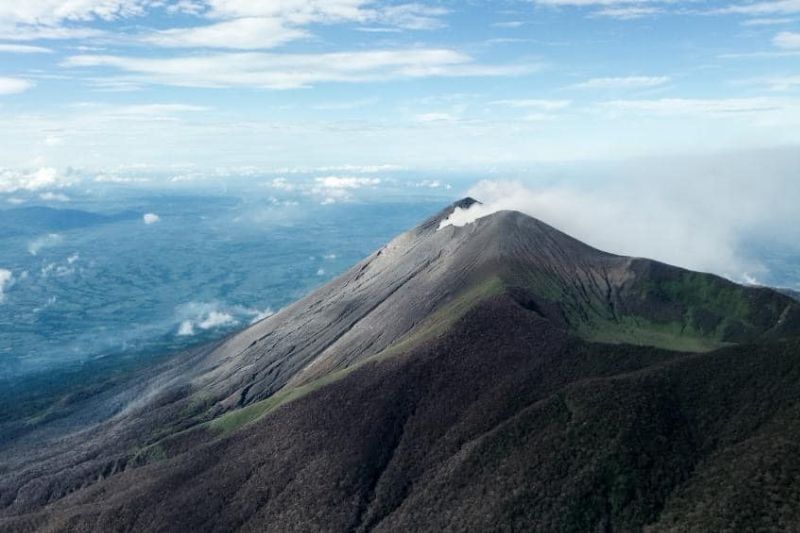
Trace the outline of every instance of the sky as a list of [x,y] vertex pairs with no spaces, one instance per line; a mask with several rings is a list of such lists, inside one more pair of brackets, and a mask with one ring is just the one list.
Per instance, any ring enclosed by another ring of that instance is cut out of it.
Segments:
[[487,173],[522,172],[542,165],[791,148],[800,143],[800,9],[799,0],[700,1],[654,0],[473,0],[469,1],[303,0],[0,0],[0,192],[51,191],[88,176],[99,181],[161,180],[165,182],[299,170],[365,175],[386,171]]

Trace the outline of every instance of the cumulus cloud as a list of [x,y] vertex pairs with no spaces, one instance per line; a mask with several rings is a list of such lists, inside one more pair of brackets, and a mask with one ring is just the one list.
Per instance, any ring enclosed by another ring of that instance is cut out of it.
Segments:
[[176,335],[181,336],[192,336],[200,332],[234,327],[241,324],[253,324],[274,314],[272,308],[258,309],[235,305],[231,306],[218,302],[190,302],[180,306],[175,310],[178,324]]
[[500,210],[517,210],[538,218],[596,247],[619,254],[651,258],[692,269],[717,273],[740,281],[766,273],[765,268],[745,246],[746,239],[756,236],[762,239],[783,240],[788,248],[800,241],[800,214],[796,207],[796,199],[800,197],[800,184],[794,174],[800,166],[800,154],[774,153],[759,158],[746,155],[678,160],[646,160],[617,169],[620,177],[597,180],[565,181],[552,185],[536,185],[535,181],[483,181],[470,190],[469,194],[484,203],[465,210],[457,210],[444,225],[462,226]]
[[0,304],[5,300],[5,292],[14,282],[13,274],[10,270],[0,268]]
[[315,178],[313,185],[309,188],[307,193],[314,197],[321,198],[321,205],[328,205],[333,204],[339,201],[344,201],[351,200],[355,197],[353,193],[359,189],[369,188],[373,188],[381,184],[381,178],[357,176],[325,176]]
[[143,221],[146,225],[150,225],[158,223],[160,220],[160,216],[154,213],[147,213],[143,215]]
[[31,172],[0,168],[0,193],[11,193],[19,191],[38,191],[51,188],[59,188],[71,185],[74,181],[72,177],[60,174],[55,168],[49,167],[43,167]]

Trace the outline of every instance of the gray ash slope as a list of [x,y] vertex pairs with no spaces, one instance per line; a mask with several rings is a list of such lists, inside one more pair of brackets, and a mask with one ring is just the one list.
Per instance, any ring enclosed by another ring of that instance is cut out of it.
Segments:
[[[470,421],[485,414],[499,424],[517,415],[522,403],[542,401],[584,379],[625,375],[648,365],[692,357],[683,352],[707,353],[717,365],[716,350],[742,343],[777,346],[774,351],[795,353],[779,340],[800,333],[800,305],[769,289],[747,288],[710,275],[691,272],[647,260],[622,257],[598,251],[530,217],[514,212],[500,212],[463,227],[439,227],[455,206],[468,207],[475,200],[465,199],[402,235],[329,284],[277,314],[217,344],[177,356],[162,365],[142,370],[131,380],[82,397],[35,420],[23,420],[9,426],[18,436],[7,441],[0,464],[0,515],[9,529],[174,529],[182,524],[205,529],[265,528],[268,523],[301,529],[355,530],[392,523],[378,496],[388,490],[388,508],[401,508],[409,487],[454,458],[447,436],[423,431],[406,443],[410,456],[386,451],[386,440],[415,419],[406,409],[413,404],[417,423],[447,426],[433,404],[453,405],[453,415]],[[601,506],[585,520],[594,525],[610,521],[634,527],[652,521],[676,487],[691,477],[687,470],[636,518],[616,519]],[[341,483],[316,495],[326,501],[351,501],[339,514],[328,504],[309,509],[310,516],[290,519],[280,507],[314,506],[300,494],[322,478]],[[189,505],[197,490],[208,492],[201,500],[212,510],[239,498],[238,506],[257,509],[245,519],[220,512],[219,522]],[[382,478],[387,453],[400,464],[428,464],[411,479]],[[459,428],[464,446],[489,429],[477,423]],[[771,417],[795,382],[788,381],[764,412]],[[433,507],[423,494],[416,495],[420,502],[404,520]],[[429,449],[436,451],[428,463],[413,454]],[[342,455],[342,468],[325,459],[325,454]],[[489,478],[477,478],[488,490],[499,489]],[[613,395],[607,399],[609,412],[620,412]],[[531,481],[521,478],[511,490],[524,490]],[[526,457],[525,439],[511,446]],[[273,483],[286,477],[296,480],[280,488]],[[697,427],[669,427],[669,431],[698,431]],[[454,495],[452,511],[467,502]],[[253,476],[264,483],[261,488],[245,481]],[[640,432],[636,419],[627,421],[634,433]],[[556,517],[563,512],[556,506],[545,510]],[[351,433],[337,431],[337,425],[352,426]],[[701,455],[686,460],[692,468]],[[459,378],[444,384],[442,375]],[[569,481],[552,479],[555,488]]]

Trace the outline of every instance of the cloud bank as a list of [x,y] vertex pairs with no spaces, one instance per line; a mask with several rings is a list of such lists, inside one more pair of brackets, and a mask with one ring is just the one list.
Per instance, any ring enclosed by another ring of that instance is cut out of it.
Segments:
[[796,248],[800,235],[800,212],[797,208],[797,200],[800,196],[800,183],[793,174],[800,165],[800,156],[791,156],[781,164],[775,157],[771,167],[745,157],[732,161],[699,160],[679,162],[649,161],[647,170],[631,166],[625,170],[629,175],[611,179],[555,182],[548,185],[539,185],[531,181],[483,181],[471,188],[469,194],[484,203],[465,210],[457,210],[444,225],[463,226],[499,210],[517,210],[538,218],[595,247],[618,254],[650,258],[691,269],[716,273],[738,281],[752,280],[769,273],[747,247],[747,240],[783,242],[786,249]]

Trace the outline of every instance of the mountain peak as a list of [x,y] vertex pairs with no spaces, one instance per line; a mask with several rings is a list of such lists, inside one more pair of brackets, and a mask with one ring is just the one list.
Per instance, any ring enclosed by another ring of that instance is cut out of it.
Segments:
[[471,207],[476,204],[482,204],[479,201],[471,197],[465,197],[453,203],[450,207],[451,209],[458,208],[467,209]]
[[475,205],[483,205],[479,201],[471,197],[465,197],[455,202],[454,202],[425,221],[417,227],[418,232],[423,233],[432,230],[437,230],[442,222],[447,219],[458,209],[466,210]]

